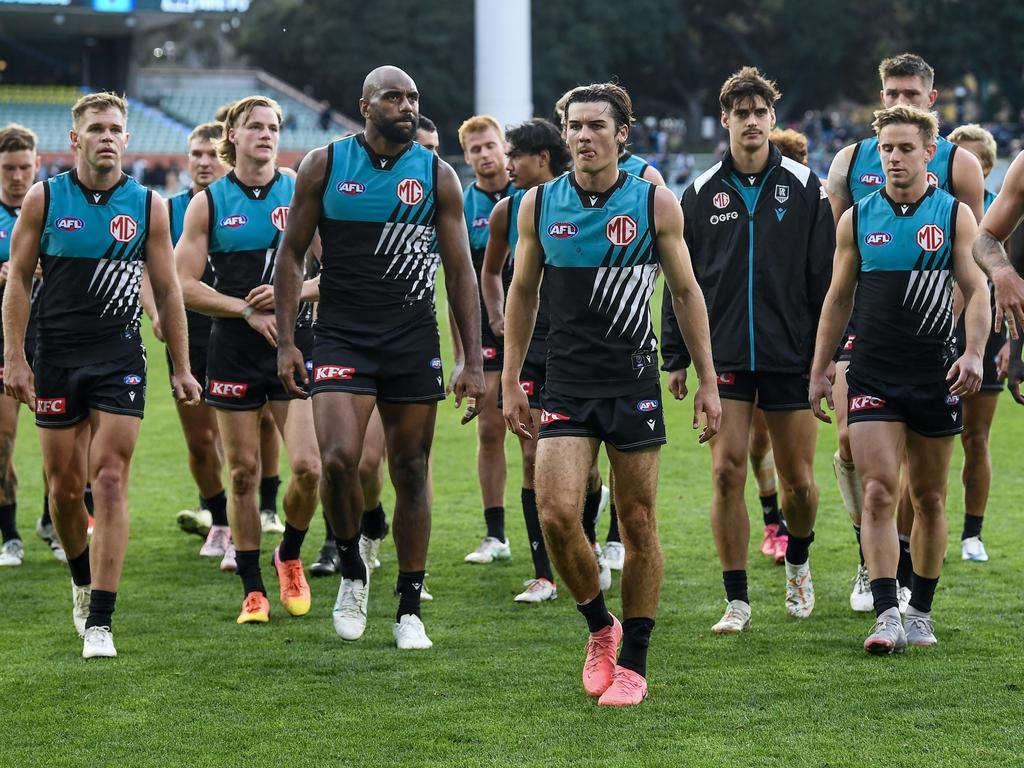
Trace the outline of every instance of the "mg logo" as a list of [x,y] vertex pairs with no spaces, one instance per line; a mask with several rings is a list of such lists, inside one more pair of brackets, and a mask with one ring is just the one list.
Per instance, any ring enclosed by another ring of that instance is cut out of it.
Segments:
[[419,180],[411,178],[406,178],[399,182],[396,189],[397,196],[401,202],[407,205],[416,205],[423,199],[423,188],[422,184]]
[[210,379],[210,394],[217,396],[235,398],[239,399],[244,397],[247,391],[247,383],[242,383]]
[[51,398],[45,399],[41,398],[37,398],[36,405],[36,414],[56,414],[58,415],[66,413],[66,398]]
[[937,187],[939,186],[939,180],[936,174],[931,171],[926,171],[926,177],[927,183],[932,186]]
[[109,227],[110,233],[115,240],[123,243],[131,241],[135,236],[137,232],[137,224],[131,216],[124,214],[115,216],[110,222]]
[[730,196],[724,192],[720,192],[713,196],[712,202],[717,209],[724,209],[728,207],[731,201]]
[[945,241],[943,229],[935,224],[929,224],[920,228],[917,233],[916,241],[920,248],[925,251],[936,251],[943,246]]
[[277,230],[284,232],[289,212],[289,206],[279,206],[272,211],[270,218],[273,225]]
[[356,369],[352,367],[331,365],[323,365],[316,367],[313,380],[317,382],[327,380],[351,380]]
[[617,215],[610,220],[606,226],[606,237],[614,246],[627,246],[634,241],[637,235],[637,225],[634,219],[627,215]]

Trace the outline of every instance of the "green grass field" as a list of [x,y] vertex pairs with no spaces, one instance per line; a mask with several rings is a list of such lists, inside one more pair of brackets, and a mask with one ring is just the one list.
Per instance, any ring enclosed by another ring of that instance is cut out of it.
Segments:
[[[450,401],[440,407],[434,457],[435,506],[428,584],[436,599],[422,611],[435,648],[425,653],[399,653],[391,639],[397,566],[391,541],[382,546],[382,566],[372,584],[369,627],[362,641],[347,645],[335,635],[329,618],[338,580],[312,580],[313,610],[306,618],[290,618],[280,607],[266,543],[263,563],[273,612],[270,625],[238,627],[234,622],[241,600],[239,581],[198,556],[200,540],[177,531],[173,515],[195,501],[179,428],[167,390],[164,361],[151,340],[149,403],[134,464],[131,492],[132,534],[115,617],[118,659],[85,662],[70,619],[69,573],[31,533],[41,500],[39,445],[30,416],[23,411],[17,458],[21,483],[19,523],[28,550],[22,568],[0,570],[0,766],[383,766],[579,765],[704,766],[1020,766],[1024,740],[1021,513],[1015,506],[1024,493],[1017,449],[1024,437],[1024,414],[1004,393],[993,434],[994,486],[984,535],[992,561],[986,564],[962,563],[958,543],[963,508],[959,481],[950,484],[950,554],[935,602],[939,646],[888,658],[871,658],[860,649],[872,618],[850,612],[847,599],[858,553],[832,477],[833,428],[820,430],[816,468],[821,504],[811,560],[818,599],[814,617],[799,624],[784,613],[784,572],[758,554],[760,516],[752,479],[747,498],[754,516],[749,573],[755,624],[741,637],[716,637],[708,630],[724,610],[721,577],[709,530],[709,453],[689,430],[690,403],[668,405],[670,445],[663,451],[658,513],[666,563],[664,588],[649,661],[650,698],[632,711],[600,711],[582,691],[579,679],[586,628],[567,593],[539,607],[512,603],[512,598],[532,573],[518,500],[519,450],[509,439],[508,528],[514,554],[510,563],[474,567],[461,561],[483,535],[472,427],[462,427]],[[304,551],[306,563],[316,556],[323,530],[318,514]],[[613,611],[619,609],[618,573],[608,598]],[[394,496],[388,488],[384,500],[390,516]]]

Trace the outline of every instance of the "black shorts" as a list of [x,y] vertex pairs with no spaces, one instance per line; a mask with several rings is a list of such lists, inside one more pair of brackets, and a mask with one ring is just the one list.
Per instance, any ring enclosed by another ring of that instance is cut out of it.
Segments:
[[950,394],[947,383],[941,380],[927,384],[902,384],[883,382],[848,371],[847,376],[848,398],[848,424],[873,421],[892,421],[905,423],[908,428],[925,437],[942,437],[958,434],[963,431],[962,406],[961,398]]
[[486,313],[482,317],[481,348],[483,359],[483,370],[486,372],[500,372],[503,367],[503,339],[498,338],[492,333],[486,318]]
[[659,384],[654,382],[633,394],[608,398],[595,399],[572,397],[552,392],[549,386],[542,393],[542,411],[539,438],[564,437],[585,437],[598,439],[620,451],[625,452],[663,445],[667,440]]
[[[531,341],[519,377],[519,383],[527,396],[530,408],[536,410],[541,409],[541,396],[545,383],[547,345],[545,341]],[[503,404],[502,392],[499,386],[498,397],[498,407],[502,408]]]
[[[206,393],[206,385],[207,365],[209,345],[206,343],[193,345],[189,344],[189,352],[190,372],[203,388],[204,397]],[[169,381],[173,373],[173,363],[168,349],[165,345],[165,355],[167,363]]]
[[845,335],[842,344],[841,344],[836,362],[844,362],[848,363],[851,361],[856,337],[856,333],[850,333]]
[[342,335],[318,329],[314,342],[311,393],[339,392],[373,395],[379,400],[387,402],[435,402],[446,398],[438,332],[434,323],[402,327],[382,332]]
[[[294,399],[285,389],[277,374],[277,351],[261,338],[240,345],[234,337],[215,332],[211,334],[208,350],[204,402],[215,408],[241,411],[258,409],[270,401],[285,401]],[[302,353],[308,372],[312,369],[311,351],[312,343],[312,329],[296,329],[295,334],[296,345]]]
[[809,382],[808,375],[797,373],[736,371],[718,373],[717,382],[720,398],[753,402],[763,411],[791,411],[809,408],[808,394]]
[[[997,374],[997,357],[1006,339],[1004,333],[996,333],[990,332],[984,349],[982,353],[983,373],[981,391],[1000,392],[1003,387],[1003,383],[999,381]],[[958,353],[962,355],[966,345],[966,339],[964,322],[962,315],[956,327],[956,340]]]
[[[35,338],[25,340],[25,352],[26,360],[30,368],[34,368],[34,364],[36,344]],[[3,358],[4,349],[2,337],[0,338],[0,388],[3,388]]]
[[113,360],[76,367],[69,367],[48,364],[44,356],[39,356],[34,367],[36,398],[36,425],[45,428],[59,428],[72,426],[88,418],[90,410],[94,410],[143,418],[146,395],[146,377],[147,367],[145,350],[140,344],[138,348]]

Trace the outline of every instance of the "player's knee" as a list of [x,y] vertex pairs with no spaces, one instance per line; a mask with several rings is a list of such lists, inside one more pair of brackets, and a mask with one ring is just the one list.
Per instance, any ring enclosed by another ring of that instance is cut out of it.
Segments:
[[538,498],[539,517],[545,536],[557,542],[563,542],[571,538],[574,534],[582,532],[582,526],[579,512],[572,508],[557,504],[544,504],[542,507]]
[[293,463],[291,469],[292,475],[292,479],[299,487],[313,491],[318,487],[321,474],[321,464],[319,458],[314,456],[300,458]]
[[496,414],[490,414],[485,417],[482,413],[478,418],[479,422],[478,427],[478,438],[481,449],[499,450],[504,444],[506,428],[504,422],[499,412]]
[[744,461],[736,461],[729,458],[725,458],[713,467],[713,482],[716,493],[721,496],[726,496],[738,492],[742,493],[743,488],[746,478],[746,467]]
[[237,462],[230,467],[229,474],[232,495],[240,497],[248,496],[255,493],[258,487],[260,470],[259,462],[254,458],[250,460]]
[[928,489],[914,495],[913,500],[915,515],[930,518],[934,518],[944,514],[945,508],[945,491],[938,489]]
[[127,491],[127,463],[117,460],[107,463],[103,463],[97,469],[94,477],[91,482],[92,491],[94,496],[109,499],[121,498]]
[[975,461],[985,459],[989,453],[989,435],[987,430],[965,428],[962,437],[962,443],[966,458]]
[[323,476],[333,482],[357,482],[359,474],[360,458],[358,454],[340,447],[327,447],[321,451],[321,472]]
[[396,486],[414,492],[425,487],[428,475],[428,460],[425,453],[397,453],[389,458],[389,465],[393,481]]
[[897,496],[896,489],[888,484],[877,479],[867,477],[864,482],[863,505],[863,514],[870,514],[874,518],[890,517],[894,512]]
[[637,503],[628,503],[616,509],[620,526],[631,543],[635,546],[644,546],[656,539],[656,533],[655,510],[653,504]]
[[793,482],[786,482],[782,483],[784,493],[788,502],[796,505],[805,506],[811,502],[817,489],[812,475],[808,475],[796,478]]

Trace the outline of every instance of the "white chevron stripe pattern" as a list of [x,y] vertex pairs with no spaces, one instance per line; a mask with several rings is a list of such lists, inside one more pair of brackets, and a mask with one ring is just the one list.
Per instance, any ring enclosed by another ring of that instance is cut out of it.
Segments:
[[107,300],[100,316],[137,316],[139,312],[138,294],[141,286],[144,262],[123,260],[99,259],[89,286],[90,293]]
[[598,267],[589,306],[606,315],[611,315],[607,336],[615,331],[620,337],[634,339],[638,347],[645,343],[651,330],[649,305],[658,271],[658,264],[646,264],[630,267]]
[[392,255],[393,257],[383,275],[383,279],[406,280],[411,284],[405,299],[408,304],[420,300],[433,290],[435,277],[439,261],[439,254],[429,252],[434,236],[434,226],[396,222],[389,222],[384,225],[374,253],[378,255]]

